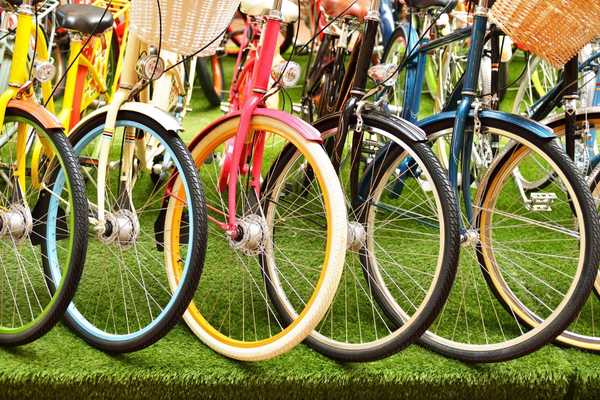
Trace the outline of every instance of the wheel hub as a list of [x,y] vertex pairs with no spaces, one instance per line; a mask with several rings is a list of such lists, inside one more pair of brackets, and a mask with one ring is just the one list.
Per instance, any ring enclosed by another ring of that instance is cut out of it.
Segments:
[[238,234],[236,238],[230,237],[229,240],[230,246],[234,249],[240,251],[246,255],[251,256],[256,256],[264,251],[266,241],[268,236],[266,222],[263,217],[254,214],[238,219]]
[[365,246],[366,242],[366,230],[363,225],[357,222],[348,222],[348,238],[347,245],[348,249],[356,252]]
[[10,206],[8,210],[0,213],[0,237],[8,237],[16,242],[20,242],[29,236],[33,229],[33,225],[31,211],[26,207],[20,204],[14,204]]
[[114,213],[110,213],[106,215],[106,220],[104,229],[98,234],[100,241],[107,244],[115,244],[123,249],[129,248],[135,244],[139,236],[140,230],[139,222],[136,215],[132,212],[123,208]]
[[469,246],[474,246],[478,244],[480,240],[479,234],[476,230],[472,229],[470,229],[465,232],[461,234],[461,244],[466,247]]

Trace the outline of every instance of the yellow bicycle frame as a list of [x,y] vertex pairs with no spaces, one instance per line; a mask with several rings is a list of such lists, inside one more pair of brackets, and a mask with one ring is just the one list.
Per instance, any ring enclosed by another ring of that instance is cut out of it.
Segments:
[[[76,96],[81,96],[78,113],[85,110],[104,93],[107,101],[111,101],[117,89],[119,78],[122,68],[125,45],[120,45],[114,79],[110,88],[106,88],[108,68],[108,57],[102,58],[100,64],[94,65],[84,53],[80,53],[83,43],[81,35],[75,35],[70,42],[68,65],[72,65],[65,78],[65,87],[62,105],[60,111],[56,111],[54,101],[51,97],[52,89],[52,81],[42,83],[42,94],[44,102],[49,111],[56,115],[68,134],[73,127],[71,123],[71,115],[73,111],[74,100]],[[130,0],[112,0],[109,9],[115,19],[123,19],[125,28],[122,40],[122,44],[126,43],[128,33]],[[40,50],[35,56],[42,61],[49,61],[48,47],[45,40],[45,36],[39,26],[35,26],[38,31],[38,39],[41,43]],[[38,182],[39,178],[37,174],[41,153],[41,146],[37,143],[33,146],[32,167],[33,182]],[[81,93],[77,93],[77,80],[80,64],[87,68],[88,75]],[[110,29],[103,33],[105,44],[110,47],[114,29]],[[105,8],[109,5],[105,0],[97,0],[92,4],[98,7]],[[102,49],[95,48],[91,50],[96,53]],[[91,41],[92,45],[99,41]]]
[[[110,88],[106,86],[109,59],[105,57],[95,64],[83,53],[76,57],[80,52],[84,40],[77,34],[70,42],[68,65],[72,65],[65,78],[65,89],[62,106],[59,112],[57,113],[52,99],[48,100],[52,87],[52,82],[45,82],[42,86],[44,101],[51,112],[56,114],[68,133],[72,129],[70,116],[73,111],[73,100],[77,95],[81,96],[80,111],[87,109],[102,94],[106,95],[106,101],[110,102],[118,86],[119,77],[122,68],[125,45],[120,46],[115,71],[115,78]],[[127,41],[129,22],[129,16],[128,12],[130,5],[129,0],[112,0],[109,10],[115,19],[119,18],[125,20],[125,29],[122,40],[123,44]],[[88,69],[88,76],[82,93],[76,93],[77,76],[80,64]],[[39,54],[39,60],[49,60],[44,35],[37,34],[42,38],[43,54]],[[110,29],[102,34],[106,45],[110,47],[114,30]],[[93,5],[104,8],[109,4],[104,0],[96,0]],[[97,52],[101,49],[95,48],[92,52]],[[92,46],[96,41],[91,41]]]
[[[30,46],[30,39],[35,29],[38,29],[35,23],[31,7],[26,5],[21,5],[18,12],[17,21],[17,25],[14,48],[9,77],[9,85],[6,91],[0,95],[0,126],[4,126],[4,119],[7,107],[10,101],[18,98],[22,98],[34,102],[31,82],[29,81],[27,60]],[[18,122],[17,129],[16,166],[14,174],[17,179],[21,193],[26,193],[26,147],[28,131],[27,125]],[[38,46],[40,58],[47,58],[47,52],[44,44],[43,35],[38,30]],[[46,142],[37,146],[41,149],[48,149]],[[32,178],[34,185],[38,182],[37,170],[36,176]],[[23,201],[26,201],[25,196],[23,196]]]

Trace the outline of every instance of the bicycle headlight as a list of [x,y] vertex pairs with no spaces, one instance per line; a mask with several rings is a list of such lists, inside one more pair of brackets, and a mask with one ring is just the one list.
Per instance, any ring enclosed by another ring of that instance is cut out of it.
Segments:
[[50,62],[45,61],[43,62],[36,62],[34,68],[34,75],[35,79],[42,83],[49,81],[54,78],[56,71],[56,67]]
[[272,76],[275,81],[280,79],[280,83],[282,86],[287,88],[295,85],[299,82],[301,75],[301,68],[299,64],[295,62],[291,61],[287,61],[283,60],[273,66],[272,71]]
[[163,59],[156,54],[146,54],[138,59],[136,67],[136,71],[139,77],[146,80],[155,80],[159,78],[164,72],[165,68],[165,64]]
[[386,63],[384,64],[378,64],[373,66],[368,69],[368,75],[375,83],[380,84],[382,83],[386,86],[392,86],[395,84],[398,77],[398,68],[396,64],[390,63]]

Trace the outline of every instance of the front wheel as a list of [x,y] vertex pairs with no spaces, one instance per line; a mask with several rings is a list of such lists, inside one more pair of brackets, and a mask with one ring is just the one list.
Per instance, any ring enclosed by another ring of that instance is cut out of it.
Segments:
[[[445,307],[422,340],[426,346],[443,355],[470,362],[496,362],[526,355],[555,339],[576,319],[591,290],[598,267],[599,220],[590,194],[581,177],[556,140],[529,139],[523,133],[523,127],[496,120],[487,120],[483,127],[472,153],[481,152],[489,138],[497,138],[501,151],[486,163],[473,163],[479,187],[471,187],[474,218],[465,237],[456,282]],[[514,175],[517,170],[530,181],[551,174],[557,177],[549,185],[534,192],[525,192]],[[424,127],[432,143],[452,133],[454,120],[448,119]]]
[[[87,240],[87,207],[81,174],[67,138],[61,130],[47,130],[35,117],[21,109],[8,107],[4,119],[1,135],[4,141],[0,147],[0,259],[2,270],[0,276],[0,345],[11,346],[29,343],[40,337],[51,329],[62,317],[77,288],[86,254]],[[37,174],[32,174],[33,157],[40,156],[31,151],[25,152],[27,141],[43,143],[43,155],[38,163]],[[50,278],[44,271],[50,267],[61,272],[60,276]]]
[[[324,316],[336,291],[342,270],[347,234],[346,208],[338,179],[320,143],[308,141],[291,125],[271,116],[254,116],[251,122],[247,144],[252,151],[247,152],[237,180],[236,215],[238,236],[234,238],[224,230],[229,214],[229,194],[219,178],[223,167],[224,153],[228,143],[237,134],[240,123],[239,116],[229,119],[200,134],[190,147],[206,191],[210,244],[205,271],[198,292],[184,317],[187,324],[202,341],[217,352],[231,358],[249,361],[269,359],[289,350],[306,338]],[[274,291],[286,298],[297,311],[290,319],[284,319],[276,312],[270,299]],[[254,180],[246,168],[262,158],[264,148],[264,163],[260,164],[262,184]],[[181,279],[180,263],[170,263],[169,282],[175,287]],[[287,146],[293,148],[293,160],[276,156]],[[177,250],[179,237],[174,230],[168,246]],[[170,220],[176,221],[184,213],[173,207]],[[299,193],[296,189],[312,175],[315,179]]]
[[[130,352],[149,346],[167,333],[181,317],[197,286],[203,265],[206,242],[205,207],[201,188],[190,154],[179,137],[143,114],[131,111],[119,111],[114,132],[110,144],[107,175],[104,180],[99,179],[100,152],[107,138],[104,133],[106,114],[102,113],[83,122],[73,131],[70,137],[84,175],[92,220],[99,220],[98,193],[105,186],[104,223],[95,223],[89,235],[90,242],[87,261],[77,293],[67,311],[65,319],[70,328],[92,345],[107,352]],[[152,157],[148,142],[156,142],[171,161],[168,172],[173,178],[155,184],[151,179]],[[173,227],[173,222],[165,219],[167,204],[174,196],[184,216],[178,219],[179,247],[176,254],[163,246]],[[182,271],[182,278],[175,287],[170,289],[164,267],[176,259]],[[126,170],[123,166],[125,144],[135,143],[132,168]],[[61,278],[61,270],[51,266],[47,272],[55,279]],[[128,184],[122,184],[121,176],[129,176]],[[175,184],[178,190],[166,190],[169,184]]]
[[[363,135],[362,152],[353,157],[350,151],[344,152],[339,170],[339,175],[349,209],[349,240],[341,282],[335,297],[325,317],[305,342],[318,352],[336,360],[348,362],[372,361],[389,356],[408,346],[426,330],[443,305],[451,287],[456,269],[459,247],[459,215],[454,196],[442,168],[427,144],[416,142],[384,116],[376,113],[365,113],[362,132],[355,132],[356,119],[350,120],[349,137]],[[376,297],[384,291],[407,307],[401,323],[390,320],[380,308]],[[340,115],[336,114],[315,123],[327,143],[337,136]],[[298,313],[286,298],[274,291],[272,299],[279,313],[288,319]],[[280,158],[288,160],[288,166],[281,171],[297,168],[293,148],[282,151]],[[308,179],[295,187],[299,194],[312,181]],[[359,184],[353,183],[352,164],[358,171]],[[356,197],[352,197],[353,186],[358,186]]]

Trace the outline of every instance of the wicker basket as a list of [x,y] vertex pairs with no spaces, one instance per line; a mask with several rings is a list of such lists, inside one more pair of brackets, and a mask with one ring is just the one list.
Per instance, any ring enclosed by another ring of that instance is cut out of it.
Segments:
[[132,0],[132,5],[130,13],[131,23],[131,30],[137,34],[141,40],[151,45],[158,46],[159,42],[159,11],[157,1],[160,1],[160,10],[162,18],[162,39],[161,48],[183,55],[191,54],[199,50],[214,40],[212,44],[202,51],[199,55],[206,56],[214,54],[220,43],[220,38],[215,39],[230,23],[241,0]]
[[600,0],[496,0],[491,11],[491,20],[513,39],[519,46],[543,58],[556,67],[561,67],[589,42],[600,34]]

